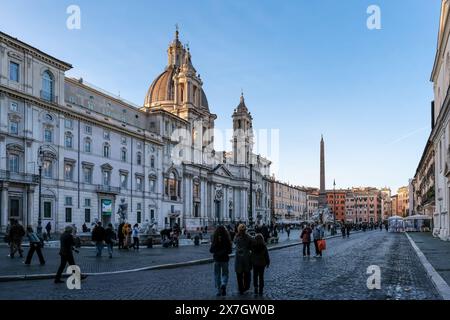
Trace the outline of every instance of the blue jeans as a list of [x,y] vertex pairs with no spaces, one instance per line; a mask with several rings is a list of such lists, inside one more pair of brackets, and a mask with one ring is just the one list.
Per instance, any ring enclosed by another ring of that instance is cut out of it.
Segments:
[[217,260],[214,264],[214,271],[216,288],[220,290],[221,286],[226,286],[228,281],[229,270],[228,266],[228,262],[217,262]]
[[101,256],[104,245],[103,242],[96,242],[96,254],[97,256]]
[[113,243],[107,243],[107,247],[109,256],[112,256],[113,250]]

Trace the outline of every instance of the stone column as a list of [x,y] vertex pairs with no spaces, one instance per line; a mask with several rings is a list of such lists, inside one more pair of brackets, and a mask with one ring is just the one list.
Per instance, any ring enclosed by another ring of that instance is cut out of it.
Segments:
[[8,195],[8,183],[3,182],[2,186],[1,195],[1,231],[4,232],[6,231],[6,227],[8,223],[8,211],[9,205],[8,200],[9,202]]

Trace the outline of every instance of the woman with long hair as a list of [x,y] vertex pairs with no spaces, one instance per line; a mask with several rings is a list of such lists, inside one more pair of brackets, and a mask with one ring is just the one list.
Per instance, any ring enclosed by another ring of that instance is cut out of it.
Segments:
[[236,246],[235,269],[236,274],[238,283],[239,293],[243,294],[250,289],[251,281],[251,271],[252,267],[251,260],[251,250],[254,242],[253,238],[248,235],[246,231],[246,227],[244,224],[240,224],[238,228],[238,232],[236,236],[234,242]]
[[263,294],[264,282],[264,272],[266,267],[268,268],[270,264],[270,260],[267,247],[262,234],[256,234],[255,239],[255,243],[252,252],[253,279],[254,287],[254,293],[261,295]]
[[229,233],[223,225],[219,225],[216,229],[213,235],[212,240],[210,251],[213,255],[214,261],[214,269],[215,283],[217,291],[217,296],[226,296],[226,288],[228,281],[229,270],[228,266],[229,260],[229,255],[232,251],[232,245]]

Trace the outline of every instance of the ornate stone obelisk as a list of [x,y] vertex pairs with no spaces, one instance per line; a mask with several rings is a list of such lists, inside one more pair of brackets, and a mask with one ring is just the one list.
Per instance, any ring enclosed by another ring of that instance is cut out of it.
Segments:
[[319,208],[323,209],[327,207],[327,203],[325,185],[325,157],[324,144],[323,135],[321,136],[320,147],[320,180],[319,201]]

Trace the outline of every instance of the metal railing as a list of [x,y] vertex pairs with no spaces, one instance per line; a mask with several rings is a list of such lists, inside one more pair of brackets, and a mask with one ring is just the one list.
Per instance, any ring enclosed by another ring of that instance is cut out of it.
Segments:
[[96,189],[98,193],[99,192],[104,193],[119,194],[120,192],[120,187],[116,187],[105,185],[97,185]]
[[0,180],[14,182],[33,184],[35,184],[39,183],[39,176],[34,174],[30,174],[21,172],[15,172],[8,170],[0,170]]
[[51,93],[46,91],[41,90],[40,93],[40,98],[43,100],[54,103],[57,103],[58,97]]

